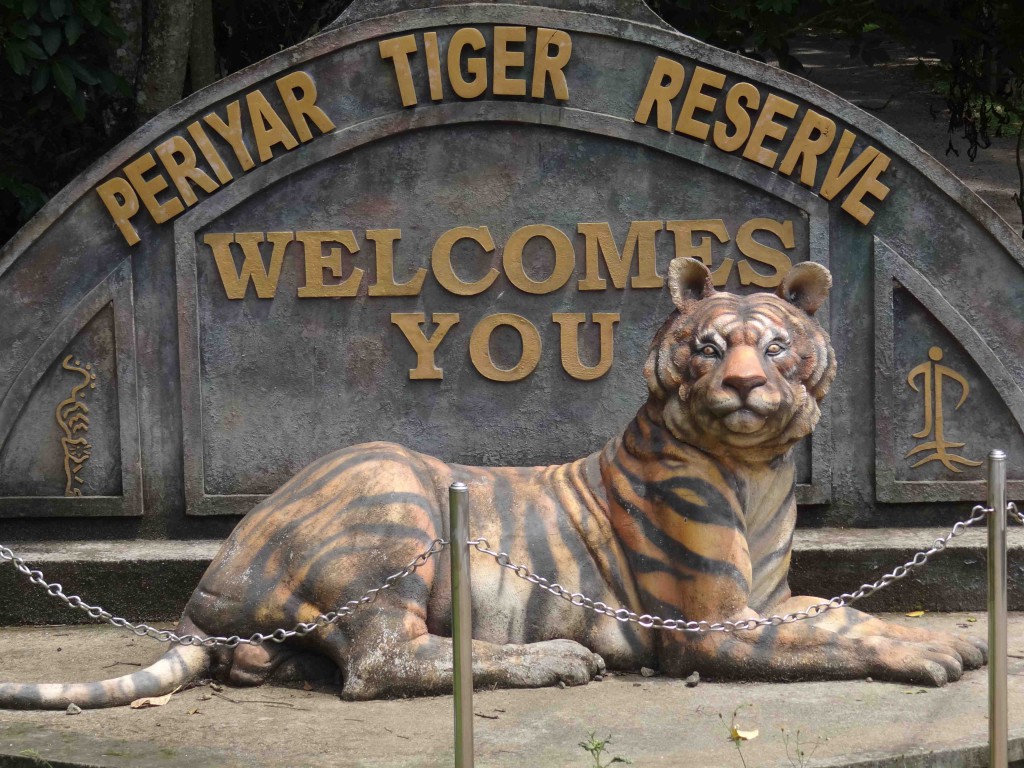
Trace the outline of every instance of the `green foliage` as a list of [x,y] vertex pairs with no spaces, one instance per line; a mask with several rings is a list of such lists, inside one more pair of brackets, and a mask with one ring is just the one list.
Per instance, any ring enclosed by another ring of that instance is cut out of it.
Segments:
[[611,742],[611,737],[610,735],[603,739],[596,738],[596,731],[591,731],[588,735],[587,740],[579,742],[579,747],[589,754],[593,762],[592,764],[593,768],[606,768],[614,764],[632,764],[632,761],[619,756],[610,757],[607,762],[602,762],[605,758],[604,754]]
[[[107,0],[0,0],[0,48],[3,52],[0,69],[0,142],[6,151],[0,157],[0,220],[6,230],[12,223],[26,221],[67,178],[68,170],[79,170],[79,154],[75,149],[87,138],[92,151],[97,140],[104,146],[107,132],[100,109],[105,100],[131,95],[128,86],[107,68],[103,46],[119,39],[121,34],[109,14]],[[91,160],[91,150],[81,160]]]

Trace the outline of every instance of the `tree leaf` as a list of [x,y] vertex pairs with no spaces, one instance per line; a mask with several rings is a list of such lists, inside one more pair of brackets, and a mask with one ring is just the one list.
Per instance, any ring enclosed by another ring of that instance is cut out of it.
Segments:
[[69,69],[76,79],[85,84],[91,86],[99,84],[100,80],[89,68],[67,55],[62,55],[60,58],[61,63],[65,65]]
[[43,67],[38,67],[34,70],[31,82],[31,90],[33,94],[37,94],[43,90],[49,82],[49,68],[42,66]]
[[76,90],[74,77],[68,69],[58,60],[53,60],[50,64],[50,68],[55,83],[60,91],[70,100]]
[[48,57],[40,46],[32,40],[26,40],[20,45],[26,57],[40,61],[45,61]]
[[38,0],[25,0],[22,4],[22,12],[26,19],[30,18],[36,14],[38,9]]
[[909,612],[905,614],[908,617],[914,618],[918,618],[924,615],[927,612],[923,610],[917,610],[915,611]]
[[49,0],[49,8],[55,19],[67,14],[70,8],[67,0]]
[[56,53],[60,46],[62,39],[60,27],[48,26],[42,31],[42,38],[43,46],[48,54],[52,56]]
[[27,71],[26,64],[21,46],[15,42],[13,41],[7,43],[4,50],[5,56],[13,71],[18,75],[24,75]]
[[74,45],[81,36],[83,32],[83,26],[79,16],[73,14],[65,23],[64,28],[64,32],[69,44]]

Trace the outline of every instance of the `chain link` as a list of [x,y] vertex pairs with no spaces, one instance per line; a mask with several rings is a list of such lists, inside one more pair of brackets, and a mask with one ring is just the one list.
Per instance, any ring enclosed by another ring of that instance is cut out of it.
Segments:
[[[681,619],[668,619],[648,614],[639,614],[624,607],[614,608],[601,601],[595,601],[579,592],[571,592],[559,584],[534,574],[525,566],[512,562],[508,553],[491,550],[486,539],[476,539],[469,542],[476,550],[493,558],[500,567],[510,570],[518,577],[574,605],[614,619],[623,623],[634,623],[646,628],[695,633],[747,631],[766,626],[776,626],[809,619],[829,611],[845,607],[873,593],[906,576],[911,570],[925,564],[931,556],[944,550],[949,541],[963,533],[968,527],[984,519],[992,510],[977,504],[972,510],[972,515],[966,520],[957,522],[948,534],[935,540],[929,549],[917,552],[911,559],[871,584],[864,584],[858,589],[809,606],[803,610],[783,615],[722,622],[688,621]],[[1012,504],[1006,509],[1024,524],[1024,518]]]
[[1024,513],[1019,512],[1017,505],[1013,502],[1009,502],[1007,506],[1007,510],[1009,515],[1019,523],[1024,524]]
[[104,621],[116,627],[126,629],[141,637],[146,636],[165,642],[206,647],[220,646],[232,648],[242,645],[260,645],[266,642],[282,643],[291,638],[304,636],[322,627],[331,625],[355,612],[359,607],[373,603],[379,595],[416,571],[448,545],[447,541],[436,539],[431,542],[430,547],[397,572],[387,577],[381,585],[365,592],[360,598],[346,602],[335,610],[318,615],[312,622],[301,622],[290,628],[279,628],[269,633],[255,633],[245,639],[236,635],[228,637],[213,636],[207,637],[190,634],[179,635],[167,630],[160,630],[144,623],[135,624],[123,618],[115,616],[101,607],[90,605],[76,595],[66,596],[60,583],[48,583],[41,571],[31,569],[7,547],[0,545],[0,562],[9,562],[33,584],[42,588],[50,595],[61,600],[71,607],[84,611],[92,618]]

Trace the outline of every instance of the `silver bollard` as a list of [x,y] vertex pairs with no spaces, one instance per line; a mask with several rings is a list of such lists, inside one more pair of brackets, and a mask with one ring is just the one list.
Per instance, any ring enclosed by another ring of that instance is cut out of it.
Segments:
[[1000,450],[992,450],[988,456],[988,494],[987,505],[992,511],[988,521],[988,610],[989,632],[989,716],[990,768],[1006,768],[1008,760],[1007,670],[1007,571],[1006,548],[1007,517],[1006,480],[1006,454]]
[[452,592],[453,673],[454,681],[455,768],[474,768],[473,725],[472,619],[469,550],[468,488],[464,483],[455,482],[449,488],[451,578]]

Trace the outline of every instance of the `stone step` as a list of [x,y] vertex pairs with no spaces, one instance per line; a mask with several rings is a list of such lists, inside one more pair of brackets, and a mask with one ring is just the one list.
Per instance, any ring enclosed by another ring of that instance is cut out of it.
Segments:
[[[174,541],[114,540],[52,543],[19,543],[11,547],[20,558],[44,573],[48,581],[62,583],[68,594],[78,594],[86,601],[133,620],[175,620],[222,542],[214,540]],[[917,550],[926,549],[949,529],[822,529],[798,529],[795,539],[790,581],[794,593],[831,597],[874,581],[909,559]],[[862,601],[859,607],[875,611],[899,611],[919,609],[934,611],[980,611],[986,609],[986,530],[973,528],[951,542],[946,552],[935,555],[928,564],[877,594]],[[91,620],[82,612],[70,609],[32,585],[9,565],[0,567],[0,625],[85,623]],[[1009,603],[1011,610],[1024,610],[1024,529],[1013,527],[1008,532]]]

